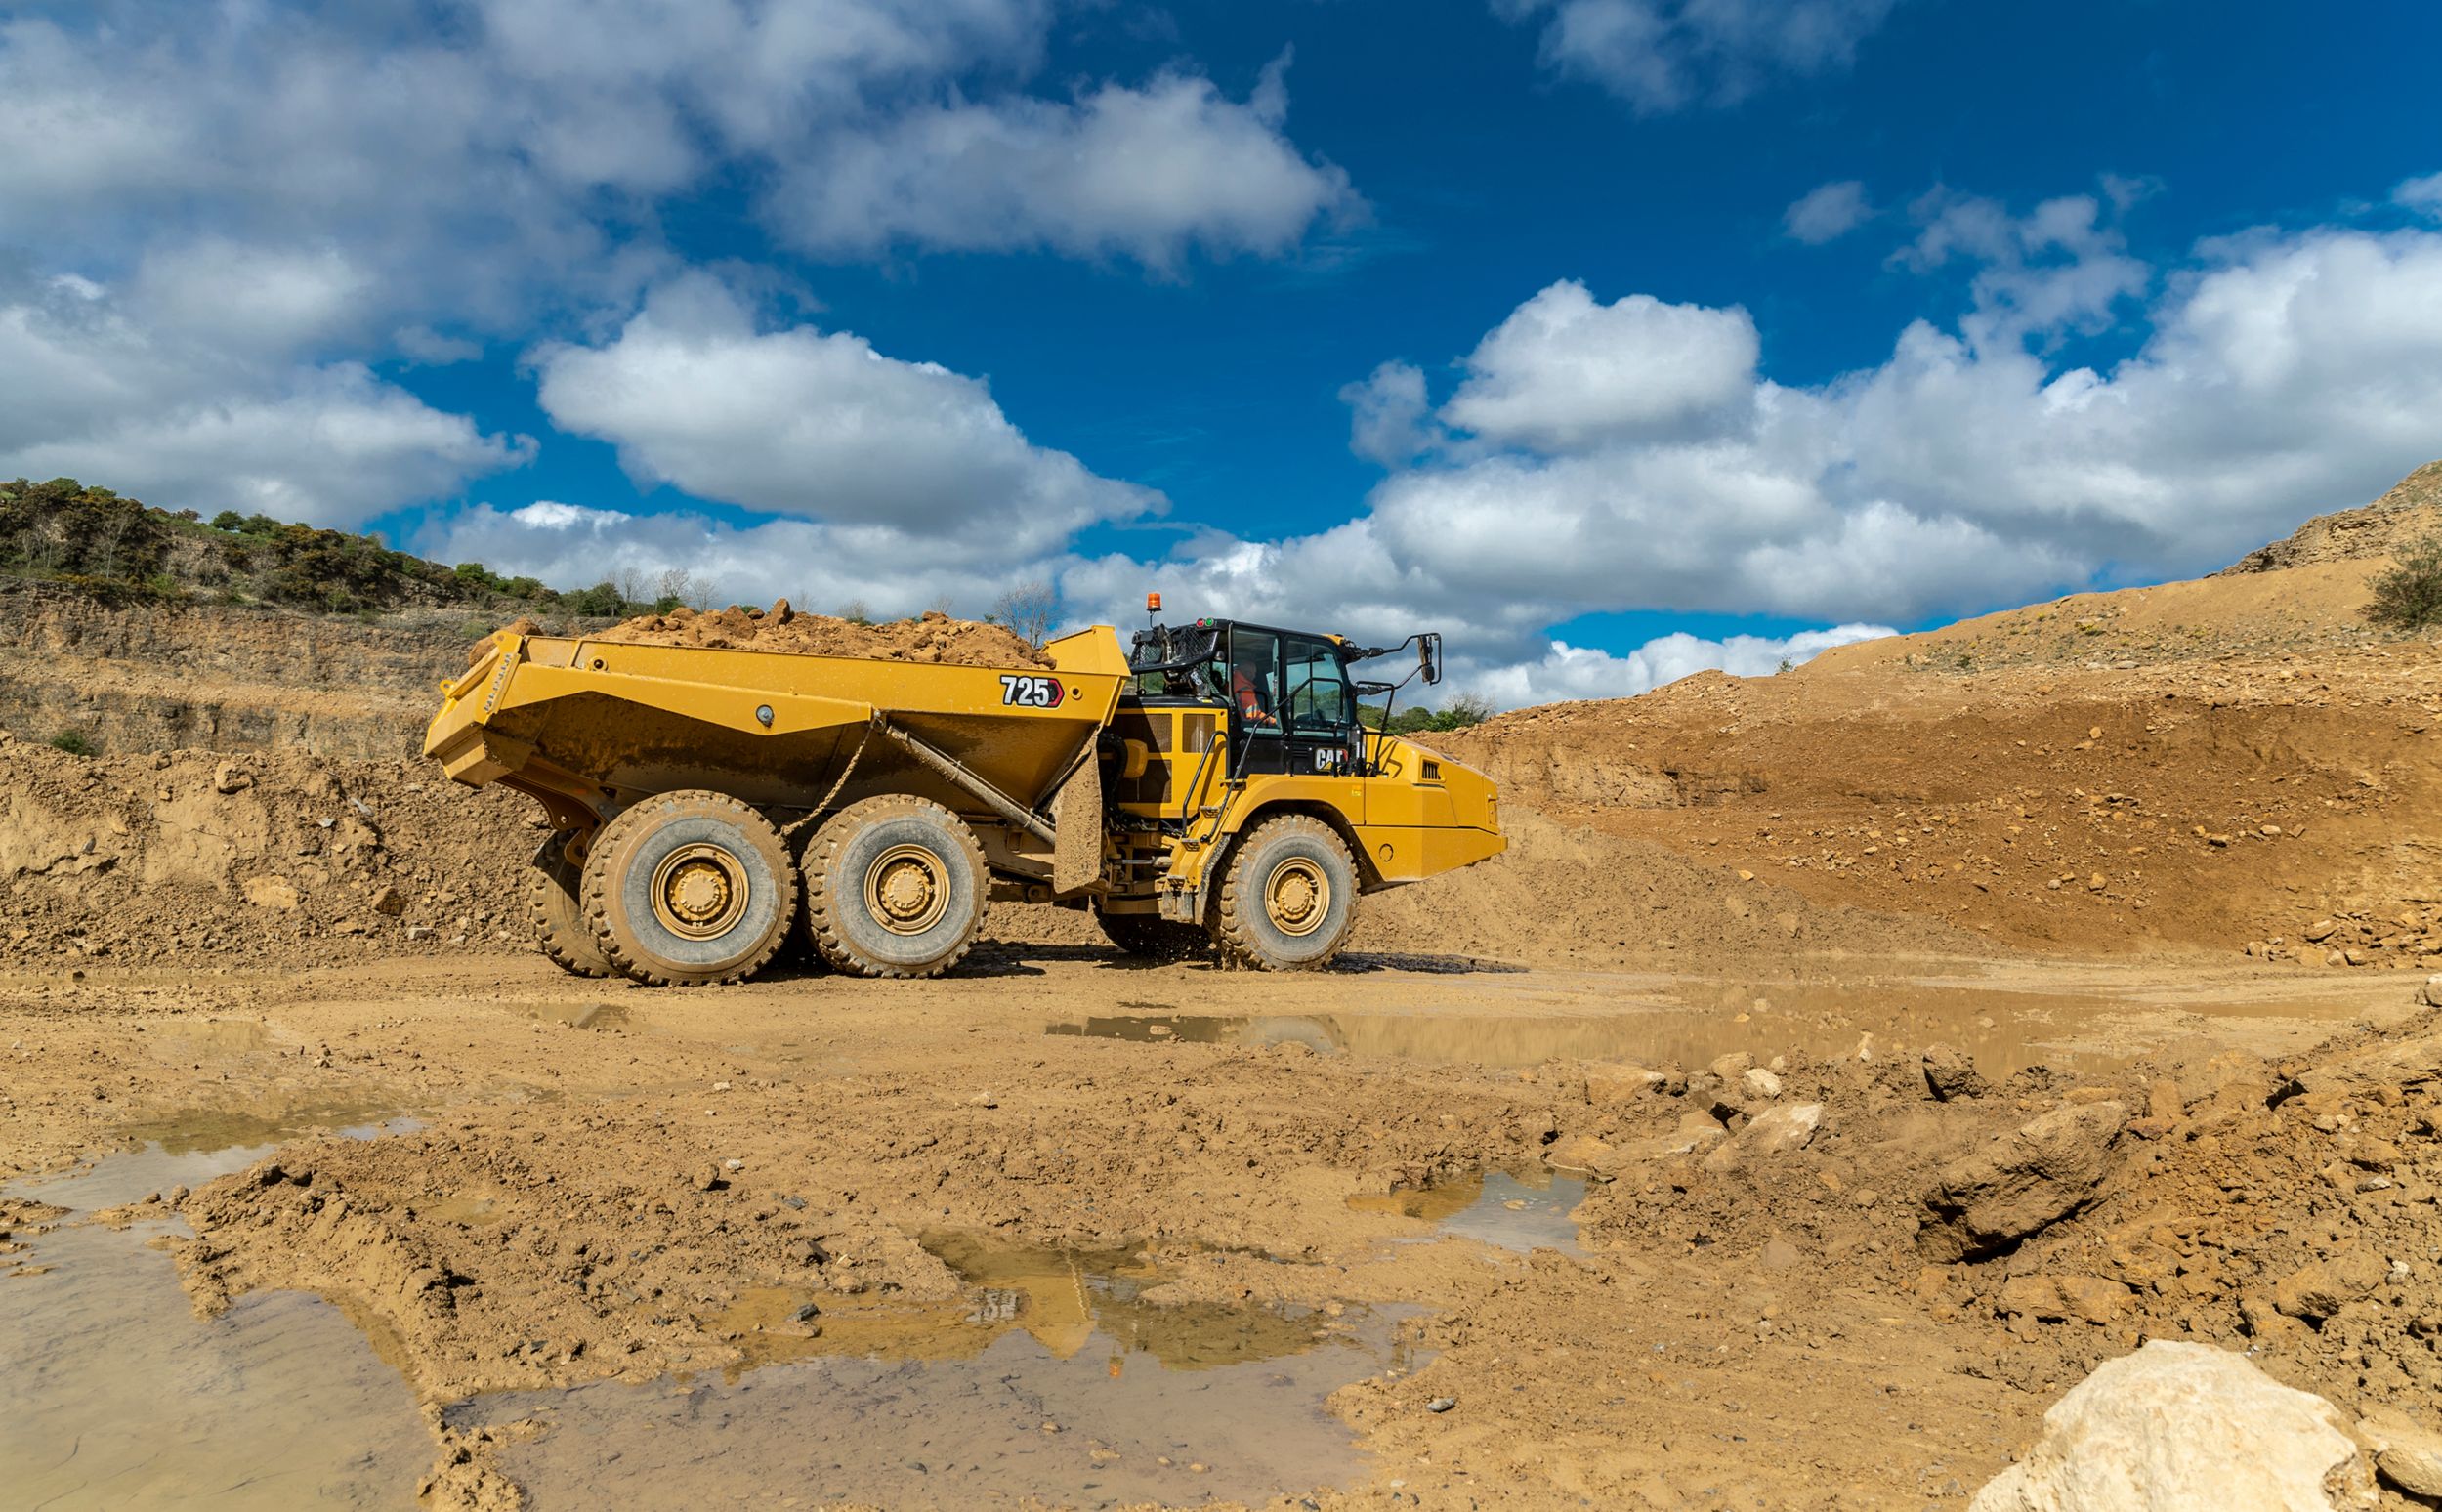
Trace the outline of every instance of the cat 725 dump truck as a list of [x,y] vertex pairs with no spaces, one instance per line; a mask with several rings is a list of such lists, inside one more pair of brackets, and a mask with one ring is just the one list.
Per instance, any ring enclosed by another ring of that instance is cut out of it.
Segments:
[[1375,651],[1333,638],[1213,619],[1139,632],[1131,657],[1107,625],[1050,642],[1040,665],[1003,668],[497,633],[463,676],[447,684],[424,749],[459,783],[506,785],[540,802],[554,831],[537,854],[530,911],[542,949],[568,971],[662,985],[732,983],[753,975],[796,938],[836,970],[871,977],[934,977],[965,956],[994,898],[1089,907],[1121,949],[1165,957],[1215,949],[1226,963],[1277,970],[1322,969],[1349,938],[1359,896],[1469,864],[1502,850],[1493,783],[1457,762],[1360,725],[1358,694],[1389,690],[1354,678],[1351,666],[1414,645],[1426,681],[1439,679],[1437,635]]

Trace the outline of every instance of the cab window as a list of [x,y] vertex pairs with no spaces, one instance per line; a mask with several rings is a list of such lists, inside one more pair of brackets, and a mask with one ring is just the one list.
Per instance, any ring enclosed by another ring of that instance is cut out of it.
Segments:
[[1280,638],[1272,633],[1234,627],[1230,633],[1228,655],[1220,671],[1222,691],[1241,731],[1250,735],[1276,736],[1282,733],[1283,704],[1280,672]]
[[1291,636],[1284,638],[1286,688],[1285,722],[1291,734],[1309,734],[1337,736],[1349,731],[1356,723],[1355,698],[1336,644],[1315,637]]

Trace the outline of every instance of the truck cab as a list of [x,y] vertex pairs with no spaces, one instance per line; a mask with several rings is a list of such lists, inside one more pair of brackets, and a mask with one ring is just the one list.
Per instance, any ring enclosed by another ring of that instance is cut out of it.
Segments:
[[[1419,636],[1387,651],[1354,646],[1342,637],[1210,617],[1137,633],[1129,660],[1131,676],[1104,739],[1105,790],[1115,829],[1111,873],[1097,907],[1114,939],[1133,948],[1183,950],[1208,933],[1251,964],[1285,970],[1327,964],[1353,924],[1353,896],[1414,881],[1488,858],[1503,849],[1493,783],[1479,773],[1411,742],[1366,728],[1360,717],[1360,693],[1387,693],[1391,685],[1360,681],[1358,665],[1414,645],[1421,676],[1439,681],[1439,637]],[[1306,854],[1265,859],[1284,846]]]

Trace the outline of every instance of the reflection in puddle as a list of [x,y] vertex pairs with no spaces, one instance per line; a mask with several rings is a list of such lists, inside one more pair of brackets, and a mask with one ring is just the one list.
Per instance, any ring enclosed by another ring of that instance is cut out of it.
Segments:
[[[455,1426],[532,1420],[542,1434],[503,1449],[501,1464],[538,1508],[710,1504],[798,1495],[806,1505],[847,1499],[903,1507],[1260,1500],[1360,1479],[1366,1463],[1325,1399],[1349,1381],[1414,1364],[1396,1327],[1412,1309],[1151,1304],[1144,1293],[1170,1278],[1142,1250],[1069,1251],[947,1231],[922,1239],[966,1284],[957,1300],[916,1308],[771,1288],[747,1293],[716,1320],[746,1357],[731,1375],[481,1396],[447,1409]],[[0,1188],[0,1195],[68,1210],[52,1226],[20,1225],[32,1266],[0,1281],[0,1454],[9,1503],[56,1507],[408,1508],[433,1450],[410,1389],[345,1314],[316,1297],[279,1291],[241,1298],[215,1321],[193,1317],[169,1259],[147,1241],[183,1229],[174,1219],[143,1219],[117,1231],[78,1217],[244,1168],[274,1152],[269,1142],[206,1151],[154,1144],[63,1177]],[[490,1216],[489,1193],[455,1193],[429,1216],[479,1226]],[[361,1138],[415,1127],[404,1119],[341,1131]]]
[[1520,1173],[1481,1172],[1424,1189],[1350,1196],[1346,1204],[1352,1209],[1424,1220],[1436,1224],[1435,1238],[1458,1236],[1521,1253],[1546,1247],[1573,1255],[1581,1253],[1572,1213],[1584,1198],[1587,1185],[1581,1177],[1531,1167]]
[[[568,1390],[482,1396],[449,1411],[454,1427],[531,1419],[545,1428],[539,1439],[504,1449],[501,1466],[528,1491],[536,1512],[571,1507],[717,1504],[773,1498],[781,1487],[811,1506],[847,1498],[898,1508],[1002,1506],[1033,1502],[1081,1507],[1267,1498],[1358,1480],[1365,1468],[1347,1428],[1323,1407],[1330,1391],[1372,1372],[1413,1364],[1395,1337],[1394,1309],[1352,1314],[1331,1347],[1266,1358],[1260,1349],[1217,1352],[1133,1329],[1136,1321],[1106,1305],[1080,1333],[1050,1323],[1066,1355],[1023,1329],[970,1324],[987,1343],[969,1359],[828,1357],[768,1366],[726,1381],[597,1383]],[[1201,1364],[1167,1369],[1165,1349]],[[989,1287],[970,1311],[998,1305]]]
[[1971,1055],[1987,1075],[2003,1076],[2035,1065],[2090,1071],[2117,1068],[2178,1038],[2191,1042],[2217,1021],[2331,1025],[2363,1013],[2363,998],[2341,994],[2268,996],[2234,993],[2177,1001],[2102,992],[2066,994],[1876,978],[1854,982],[1705,985],[1673,998],[1621,998],[1610,1012],[1558,1014],[1415,1012],[1249,1016],[1187,1014],[1097,1016],[1048,1024],[1045,1032],[1144,1042],[1268,1046],[1297,1042],[1317,1051],[1513,1068],[1571,1059],[1698,1067],[1730,1052],[1838,1057],[1856,1053],[1864,1035],[1885,1051],[1944,1041]]
[[1057,1360],[1073,1359],[1099,1337],[1115,1350],[1115,1363],[1142,1354],[1150,1366],[1193,1371],[1279,1358],[1348,1340],[1349,1323],[1301,1307],[1265,1307],[1195,1302],[1159,1305],[1145,1301],[1142,1293],[1173,1278],[1137,1249],[1079,1250],[1025,1245],[962,1231],[921,1235],[921,1242],[956,1274],[967,1287],[957,1298],[918,1304],[785,1288],[753,1288],[711,1322],[713,1329],[739,1348],[748,1366],[829,1355],[896,1361],[968,1360],[980,1356],[1007,1333],[1022,1333]]
[[[376,1102],[324,1101],[245,1109],[188,1110],[132,1122],[116,1131],[121,1138],[148,1146],[147,1151],[110,1156],[97,1168],[121,1173],[143,1168],[147,1158],[195,1155],[214,1166],[213,1175],[241,1168],[286,1138],[310,1132],[337,1132],[348,1138],[372,1138],[384,1133],[408,1132],[422,1125],[411,1118],[379,1121],[394,1106]],[[160,1184],[161,1191],[179,1182],[195,1185],[195,1178],[181,1176]],[[242,1155],[236,1166],[222,1165],[223,1158]]]
[[[277,1292],[241,1299],[216,1321],[194,1318],[168,1256],[145,1246],[150,1238],[184,1230],[173,1221],[139,1222],[122,1232],[74,1222],[72,1216],[27,1242],[39,1267],[0,1281],[0,1460],[11,1504],[51,1508],[407,1508],[432,1452],[410,1390],[339,1312],[313,1296]],[[85,1213],[244,1168],[272,1151],[263,1144],[207,1153],[157,1146],[110,1156],[70,1177],[12,1184],[5,1193]]]
[[1395,1334],[1405,1309],[1345,1309],[1339,1317],[1301,1307],[1149,1304],[1143,1292],[1168,1279],[1161,1266],[1137,1249],[1065,1251],[949,1231],[922,1239],[967,1284],[957,1299],[912,1307],[772,1288],[748,1293],[716,1320],[754,1366],[717,1380],[612,1384],[481,1397],[450,1410],[455,1427],[535,1420],[542,1436],[504,1450],[501,1467],[528,1491],[534,1508],[703,1504],[769,1496],[782,1485],[814,1505],[844,1497],[898,1507],[962,1507],[1038,1502],[1066,1506],[1249,1500],[1353,1481],[1365,1467],[1348,1428],[1324,1407],[1330,1391],[1370,1374],[1415,1364]]

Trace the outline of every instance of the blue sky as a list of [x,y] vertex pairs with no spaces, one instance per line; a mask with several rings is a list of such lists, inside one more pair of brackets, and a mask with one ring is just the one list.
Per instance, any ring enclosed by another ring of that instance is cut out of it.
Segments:
[[1939,0],[1263,0],[1158,7],[1018,0],[417,0],[101,3],[0,10],[0,476],[66,472],[172,506],[268,508],[571,584],[685,568],[733,597],[976,612],[1016,580],[1052,582],[1074,619],[1118,617],[1150,586],[1179,610],[1256,613],[1378,637],[1444,628],[1460,677],[1503,702],[1627,693],[1705,664],[1754,672],[1878,627],[1909,628],[2058,592],[2205,570],[2442,452],[2442,165],[2420,66],[2442,33],[2430,7],[2134,3],[1997,7]]

